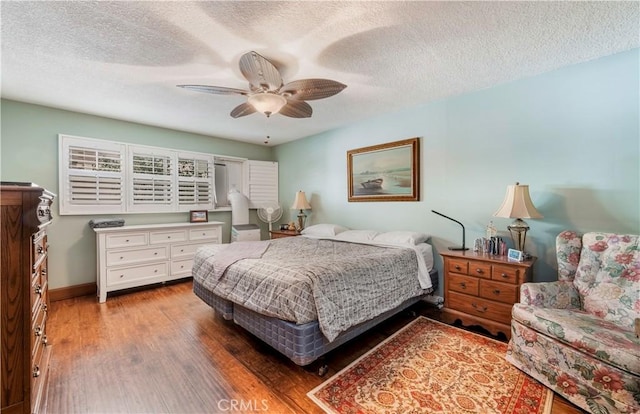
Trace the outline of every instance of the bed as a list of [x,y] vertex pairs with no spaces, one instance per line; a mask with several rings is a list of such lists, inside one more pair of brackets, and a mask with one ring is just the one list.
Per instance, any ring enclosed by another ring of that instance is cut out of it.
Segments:
[[326,226],[298,237],[282,238],[260,242],[238,242],[228,245],[209,245],[197,250],[193,266],[193,292],[225,319],[232,320],[286,356],[298,365],[309,365],[328,352],[429,295],[437,286],[438,277],[433,265],[433,253],[425,234],[410,232],[386,232],[343,230],[338,226],[330,226],[328,231]]

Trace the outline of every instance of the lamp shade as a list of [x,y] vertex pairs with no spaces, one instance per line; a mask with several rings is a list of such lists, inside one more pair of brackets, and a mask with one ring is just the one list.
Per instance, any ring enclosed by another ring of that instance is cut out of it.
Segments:
[[513,218],[543,218],[543,217],[534,206],[529,193],[529,186],[517,183],[514,185],[509,185],[503,202],[499,209],[492,215],[496,217]]
[[305,193],[304,191],[298,191],[296,194],[294,202],[291,208],[291,209],[304,210],[309,210],[312,208],[306,198]]

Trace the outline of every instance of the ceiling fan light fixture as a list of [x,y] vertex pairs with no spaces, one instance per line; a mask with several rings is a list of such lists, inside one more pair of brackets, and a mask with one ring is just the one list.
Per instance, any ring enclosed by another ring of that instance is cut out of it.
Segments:
[[263,113],[268,117],[272,114],[278,113],[287,102],[286,98],[282,96],[273,93],[265,92],[255,94],[248,96],[248,102],[259,112]]

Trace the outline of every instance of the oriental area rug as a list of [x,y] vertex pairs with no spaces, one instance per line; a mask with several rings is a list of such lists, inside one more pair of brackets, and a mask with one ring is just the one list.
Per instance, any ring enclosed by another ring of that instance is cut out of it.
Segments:
[[554,393],[504,360],[507,344],[423,317],[419,317],[344,369],[307,394],[313,401],[327,413],[355,414],[360,413],[455,413],[546,414],[550,412]]

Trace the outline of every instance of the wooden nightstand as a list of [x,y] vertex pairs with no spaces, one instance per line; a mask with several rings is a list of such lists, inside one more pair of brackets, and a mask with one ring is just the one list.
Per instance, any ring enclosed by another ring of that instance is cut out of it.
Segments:
[[445,299],[443,311],[444,322],[452,323],[459,319],[463,325],[478,325],[497,336],[500,331],[509,339],[510,335],[511,311],[513,304],[519,302],[520,286],[525,282],[531,281],[533,267],[536,257],[522,262],[509,262],[506,256],[493,256],[478,254],[470,252],[446,251],[440,253],[444,261],[444,291]]
[[270,233],[270,238],[273,239],[287,237],[299,236],[300,234],[298,231],[294,230],[271,230]]

